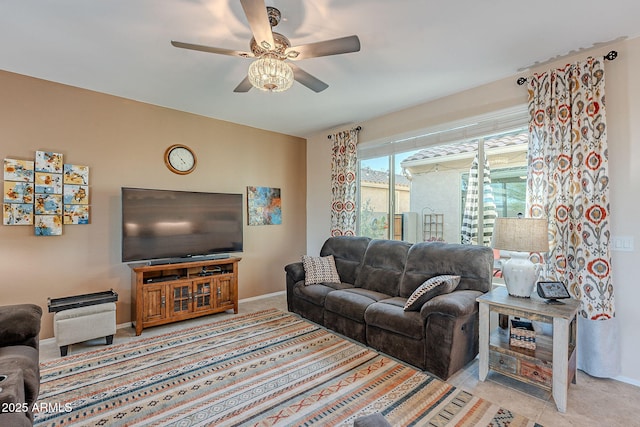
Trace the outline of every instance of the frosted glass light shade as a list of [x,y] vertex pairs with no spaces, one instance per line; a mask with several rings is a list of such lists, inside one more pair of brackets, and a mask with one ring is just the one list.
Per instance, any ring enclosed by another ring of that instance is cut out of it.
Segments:
[[253,62],[250,66],[248,72],[248,78],[252,85],[257,88],[264,91],[279,92],[287,90],[292,86],[294,79],[294,75],[290,66],[282,60],[273,57],[265,56]]

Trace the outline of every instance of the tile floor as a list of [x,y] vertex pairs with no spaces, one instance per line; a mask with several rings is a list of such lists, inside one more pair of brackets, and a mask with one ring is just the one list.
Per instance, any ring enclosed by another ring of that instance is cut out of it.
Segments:
[[[486,381],[482,382],[478,381],[478,363],[477,358],[464,369],[448,379],[449,383],[530,418],[546,427],[563,427],[567,426],[586,427],[594,426],[621,427],[640,426],[640,387],[608,379],[597,379],[578,370],[577,384],[571,384],[568,394],[567,412],[563,414],[558,412],[551,396],[548,392],[511,379],[491,371]],[[285,293],[280,293],[239,302],[239,314],[270,308],[275,308],[287,311]],[[220,320],[233,315],[231,311],[210,316],[143,330],[142,336],[149,336],[183,328],[188,325]],[[42,362],[61,356],[53,338],[41,342],[40,355]],[[104,346],[104,340],[95,340],[70,346],[69,354],[98,349]],[[125,326],[119,328],[113,343],[122,343],[136,339],[133,329]]]

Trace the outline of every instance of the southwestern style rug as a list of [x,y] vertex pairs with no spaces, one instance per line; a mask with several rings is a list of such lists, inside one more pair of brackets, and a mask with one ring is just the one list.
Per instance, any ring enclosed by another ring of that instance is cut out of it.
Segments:
[[234,317],[208,324],[54,360],[41,365],[41,389],[36,408],[48,408],[34,413],[36,426],[308,426],[351,426],[358,416],[379,412],[394,426],[537,426],[532,421],[454,387],[429,375],[291,314],[274,309]]

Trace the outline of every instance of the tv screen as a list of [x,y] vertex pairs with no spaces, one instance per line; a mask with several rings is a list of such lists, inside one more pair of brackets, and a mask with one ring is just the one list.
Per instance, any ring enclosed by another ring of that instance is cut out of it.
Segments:
[[243,194],[212,193],[131,188],[122,187],[122,261],[126,262],[172,258],[183,258],[232,252],[239,252],[243,250]]

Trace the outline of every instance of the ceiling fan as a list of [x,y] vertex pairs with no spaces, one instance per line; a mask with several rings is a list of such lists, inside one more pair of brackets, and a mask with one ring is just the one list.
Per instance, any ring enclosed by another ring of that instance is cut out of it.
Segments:
[[249,23],[253,36],[250,42],[250,52],[246,52],[175,41],[170,42],[175,47],[212,53],[249,58],[257,58],[249,68],[248,74],[240,84],[235,88],[233,92],[247,92],[253,87],[266,91],[277,92],[284,91],[291,87],[294,79],[303,85],[316,92],[320,92],[329,87],[326,83],[318,79],[291,62],[310,58],[356,52],[360,50],[360,41],[356,35],[292,47],[290,41],[283,35],[271,30],[280,22],[281,14],[278,9],[266,6],[264,0],[240,0],[241,4]]

